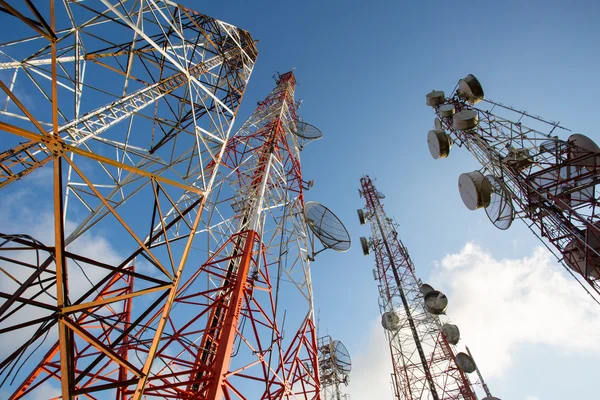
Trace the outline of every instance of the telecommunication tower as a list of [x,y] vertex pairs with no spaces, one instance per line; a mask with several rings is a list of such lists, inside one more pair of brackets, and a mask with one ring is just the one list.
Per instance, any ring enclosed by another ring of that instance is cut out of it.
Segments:
[[351,359],[348,351],[341,341],[334,340],[329,336],[325,336],[318,339],[319,363],[323,400],[336,400],[349,399],[349,394],[343,394],[340,388],[340,384],[349,385],[349,376],[352,366]]
[[599,303],[600,296],[600,216],[598,196],[595,190],[599,181],[600,165],[600,149],[594,141],[581,134],[571,134],[566,140],[558,138],[557,133],[568,131],[557,123],[547,121],[538,116],[485,99],[482,85],[472,74],[460,80],[450,96],[446,97],[443,91],[433,91],[426,96],[426,103],[435,110],[434,129],[428,132],[428,143],[431,154],[435,159],[447,157],[453,144],[466,148],[482,165],[481,170],[463,174],[459,178],[459,191],[465,206],[471,210],[484,208],[491,222],[499,229],[509,229],[514,219],[521,219],[578,281],[583,280],[589,285],[581,285]]
[[[161,360],[165,360],[163,375],[148,383],[145,393],[164,398],[170,397],[211,399],[234,398],[247,399],[318,398],[320,391],[317,342],[310,270],[310,262],[318,252],[327,248],[344,251],[350,247],[350,239],[341,222],[324,206],[313,202],[305,202],[304,192],[310,183],[303,181],[299,150],[305,145],[322,137],[321,132],[313,126],[298,120],[294,95],[296,80],[291,71],[277,77],[277,85],[226,145],[213,193],[206,206],[209,214],[211,249],[208,258],[181,287],[174,300],[177,305],[178,327],[161,345]],[[316,248],[315,238],[324,245],[320,250]]]
[[[49,172],[53,229],[51,237],[36,238],[30,232],[4,233],[1,237],[2,272],[0,328],[4,343],[12,343],[0,359],[0,382],[3,391],[13,390],[12,383],[19,385],[10,398],[44,397],[42,382],[59,386],[62,399],[111,397],[141,399],[152,384],[169,382],[171,397],[189,398],[198,396],[186,384],[196,377],[186,377],[183,390],[177,372],[165,368],[178,353],[164,346],[180,328],[181,318],[173,313],[184,279],[197,269],[188,266],[206,259],[208,247],[198,250],[198,239],[206,239],[210,220],[204,211],[257,55],[255,44],[248,32],[169,1],[48,1],[35,5],[29,1],[1,1],[3,31],[0,58],[2,104],[0,110],[0,187],[5,201],[14,189],[33,181],[34,171]],[[46,205],[49,195],[40,193],[30,199]],[[99,246],[107,235],[114,251]],[[196,342],[183,342],[188,346],[197,347]]]
[[[364,237],[360,239],[363,252],[366,256],[373,250],[377,266],[373,271],[380,295],[379,303],[383,326],[391,354],[392,370],[391,376],[394,398],[405,400],[428,399],[464,399],[473,400],[477,399],[474,389],[466,374],[477,371],[476,364],[470,355],[462,352],[456,353],[454,346],[459,343],[460,335],[458,327],[448,323],[442,324],[438,316],[444,314],[448,305],[448,301],[445,295],[417,279],[413,263],[405,247],[399,238],[396,223],[386,215],[381,201],[385,196],[377,190],[370,176],[364,176],[360,179],[361,185],[360,196],[365,198],[366,207],[358,210],[359,223],[364,224],[368,221],[371,228],[370,240]],[[487,400],[495,400],[485,386]],[[484,384],[481,379],[477,384]]]

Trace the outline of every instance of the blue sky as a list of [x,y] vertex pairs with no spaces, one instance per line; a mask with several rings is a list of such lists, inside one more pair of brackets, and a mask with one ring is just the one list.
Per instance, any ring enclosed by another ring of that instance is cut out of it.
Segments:
[[[599,342],[598,332],[569,323],[597,322],[600,311],[578,304],[577,287],[556,265],[533,251],[540,244],[519,221],[506,232],[498,231],[489,223],[483,211],[470,213],[461,203],[457,188],[458,174],[480,167],[466,151],[454,148],[448,160],[431,160],[425,140],[435,116],[425,104],[425,94],[435,88],[450,92],[458,79],[471,72],[479,78],[489,98],[547,117],[600,142],[600,135],[594,125],[598,104],[600,54],[598,50],[600,2],[460,2],[324,1],[285,2],[269,1],[200,2],[180,0],[184,5],[248,30],[258,41],[259,57],[237,119],[236,128],[251,114],[257,101],[263,99],[274,86],[273,74],[294,68],[298,82],[296,98],[304,100],[299,115],[322,130],[324,138],[307,146],[302,154],[304,177],[317,181],[306,198],[324,203],[344,221],[355,243],[347,253],[323,252],[312,265],[316,309],[320,310],[320,335],[328,334],[344,342],[355,359],[355,375],[348,390],[358,400],[386,385],[390,367],[378,322],[377,293],[371,272],[375,259],[363,256],[357,238],[368,235],[368,227],[357,224],[356,209],[364,205],[357,192],[361,174],[375,176],[378,189],[386,194],[385,208],[401,225],[399,232],[413,259],[419,276],[449,291],[451,319],[491,321],[481,314],[474,314],[464,295],[481,293],[472,287],[483,277],[492,300],[500,302],[493,316],[506,327],[509,364],[494,360],[493,344],[483,339],[499,326],[489,323],[463,325],[463,334],[481,345],[472,347],[484,373],[491,371],[488,383],[495,395],[504,399],[537,400],[594,397],[593,381],[600,354],[584,344]],[[539,305],[526,296],[523,303],[510,304],[510,279],[497,281],[484,274],[491,265],[516,279],[532,260],[543,267],[525,280],[530,285],[520,289],[546,295],[557,291],[542,274],[558,270],[553,280],[565,286],[567,295]],[[540,324],[535,327],[520,327],[523,320],[510,317],[516,308]],[[588,318],[568,319],[562,305],[582,308]],[[548,326],[552,340],[537,332],[538,326]],[[472,303],[488,304],[480,298],[473,298]],[[560,343],[566,337],[578,344]],[[370,372],[379,376],[372,382]]]
[[[322,253],[312,265],[316,307],[320,309],[320,334],[328,333],[345,342],[358,360],[377,359],[378,354],[364,355],[373,341],[384,339],[370,330],[378,316],[376,287],[371,274],[374,258],[362,256],[357,237],[369,235],[367,227],[359,227],[355,209],[364,205],[357,194],[361,174],[375,175],[377,188],[386,194],[385,208],[401,224],[400,233],[416,264],[419,276],[426,280],[447,254],[458,254],[470,240],[495,259],[531,257],[538,242],[519,221],[506,232],[499,231],[490,224],[483,212],[469,212],[460,200],[457,188],[458,174],[479,168],[475,160],[465,151],[455,148],[447,160],[433,160],[428,154],[425,137],[433,122],[433,113],[425,104],[425,94],[434,88],[451,92],[457,80],[471,72],[480,79],[489,98],[544,116],[600,142],[600,137],[594,125],[597,109],[596,90],[600,87],[598,42],[600,6],[598,2],[406,2],[310,1],[289,3],[275,2],[196,3],[184,2],[202,12],[249,30],[259,42],[259,58],[237,123],[251,113],[256,100],[263,98],[273,86],[272,73],[296,68],[297,98],[304,99],[300,115],[323,130],[325,138],[308,146],[302,154],[304,176],[317,182],[307,197],[327,205],[345,221],[354,241],[353,249],[344,254]],[[593,379],[593,368],[600,355],[586,350],[577,350],[519,338],[510,348],[511,365],[487,381],[495,395],[505,399],[561,399],[594,395],[594,389],[582,383]],[[563,323],[563,315],[557,314],[542,322],[550,326]],[[472,336],[486,336],[484,328],[479,332],[463,332]],[[529,310],[531,319],[541,318],[533,308]],[[359,377],[354,377],[354,385],[368,384]],[[351,386],[348,391],[354,394],[365,392]],[[572,326],[572,336],[578,336],[578,327]],[[564,282],[578,290],[571,278]],[[448,314],[453,317],[452,294]],[[583,339],[598,342],[598,336]],[[511,315],[500,316],[509,323]],[[496,290],[492,281],[489,291]]]

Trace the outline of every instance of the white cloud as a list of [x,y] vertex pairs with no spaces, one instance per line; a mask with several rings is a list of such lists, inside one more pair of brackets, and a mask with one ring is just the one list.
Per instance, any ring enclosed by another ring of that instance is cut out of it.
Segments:
[[560,352],[600,352],[593,338],[600,330],[600,315],[597,304],[590,299],[580,286],[553,258],[544,248],[536,248],[531,256],[520,259],[496,259],[477,245],[469,242],[459,253],[446,256],[432,273],[432,285],[446,293],[449,299],[448,317],[461,328],[462,341],[459,345],[468,345],[486,378],[501,376],[512,365],[513,355],[519,345],[547,345]]
[[365,331],[362,342],[359,347],[361,350],[352,357],[352,370],[350,374],[350,383],[348,387],[344,388],[343,392],[351,394],[352,399],[388,399],[392,398],[392,390],[390,384],[390,374],[392,370],[389,348],[379,318],[378,318],[370,324],[369,329]]
[[49,399],[60,398],[61,394],[61,390],[57,387],[55,387],[48,383],[44,383],[39,387],[31,394],[31,400],[45,400]]

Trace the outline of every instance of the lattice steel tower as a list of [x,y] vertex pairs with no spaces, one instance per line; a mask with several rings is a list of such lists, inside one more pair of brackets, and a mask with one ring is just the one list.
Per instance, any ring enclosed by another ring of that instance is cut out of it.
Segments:
[[[15,391],[11,398],[43,397],[42,383],[56,382],[64,399],[113,397],[140,399],[147,395],[184,398],[199,397],[190,383],[198,375],[181,375],[171,366],[179,348],[167,346],[173,339],[183,346],[199,346],[176,337],[184,320],[172,310],[185,289],[180,286],[207,259],[210,219],[205,211],[241,100],[258,54],[252,37],[245,31],[168,1],[40,1],[38,7],[28,1],[0,2],[3,33],[0,55],[2,105],[0,111],[0,186],[5,203],[14,189],[32,182],[32,171],[49,171],[46,180],[53,184],[47,192],[33,186],[39,204],[53,204],[53,237],[35,238],[36,225],[26,232],[7,232],[0,236],[2,272],[0,330],[3,340],[12,344],[0,358],[1,391]],[[115,251],[91,251],[92,246],[109,241]]]
[[484,208],[491,222],[500,229],[508,229],[515,218],[523,220],[532,231],[578,281],[583,280],[589,285],[581,284],[596,301],[600,301],[600,209],[596,189],[600,173],[600,147],[589,138],[580,134],[571,134],[566,141],[554,135],[567,130],[556,123],[546,121],[540,117],[485,99],[481,84],[472,74],[459,81],[451,96],[446,97],[443,91],[433,91],[426,96],[426,103],[435,110],[434,129],[428,133],[429,150],[434,158],[446,158],[453,143],[465,147],[483,165],[481,170],[463,174],[459,178],[459,188],[462,200],[470,210]]
[[398,237],[397,224],[386,215],[381,200],[385,197],[381,192],[377,191],[370,176],[363,176],[360,180],[361,184],[360,195],[365,198],[366,208],[357,210],[361,225],[369,221],[371,229],[371,239],[361,238],[361,243],[364,254],[368,255],[372,249],[375,256],[376,267],[373,271],[380,295],[379,305],[382,316],[382,323],[389,346],[392,364],[392,385],[394,389],[394,398],[405,400],[428,399],[464,399],[473,400],[477,398],[471,383],[465,374],[476,371],[475,363],[469,355],[464,353],[456,353],[454,346],[459,342],[459,329],[453,324],[442,324],[438,316],[445,312],[448,302],[444,294],[417,280],[413,263],[406,248]]
[[340,387],[343,383],[346,387],[349,383],[349,376],[352,366],[351,359],[348,351],[341,341],[333,340],[329,335],[318,338],[319,363],[321,382],[321,392],[323,400],[350,400],[349,394],[343,394]]
[[[302,178],[300,151],[305,144],[321,137],[321,132],[312,126],[298,120],[294,95],[296,80],[292,71],[277,77],[277,85],[228,143],[221,160],[213,194],[207,202],[210,249],[208,257],[182,286],[173,300],[177,306],[177,327],[161,345],[160,356],[164,363],[161,374],[148,384],[144,393],[164,398],[239,399],[319,398],[320,388],[317,345],[309,261],[315,257],[309,226],[317,233],[322,225],[323,206],[304,200],[304,192],[309,185]],[[344,240],[324,244],[327,249],[348,250],[350,242],[347,234]]]

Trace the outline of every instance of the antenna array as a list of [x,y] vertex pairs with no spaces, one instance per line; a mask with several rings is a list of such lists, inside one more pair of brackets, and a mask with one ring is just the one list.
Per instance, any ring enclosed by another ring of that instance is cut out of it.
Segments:
[[431,154],[435,159],[448,157],[452,145],[464,147],[481,163],[481,170],[461,174],[458,183],[460,194],[465,206],[471,210],[483,208],[491,222],[499,229],[509,229],[514,219],[522,219],[534,234],[539,238],[576,279],[586,281],[586,291],[600,303],[600,210],[596,189],[600,174],[600,149],[594,141],[581,134],[571,134],[565,141],[555,134],[568,131],[557,123],[547,121],[540,117],[485,99],[481,83],[471,74],[458,81],[457,89],[448,97],[441,91],[433,91],[426,96],[426,103],[435,111],[434,129],[429,131],[427,139]]
[[467,354],[456,352],[454,346],[459,343],[460,335],[458,326],[441,322],[439,316],[445,313],[449,301],[443,293],[417,279],[414,266],[406,248],[399,238],[396,224],[386,215],[381,200],[386,197],[377,190],[369,176],[364,176],[360,179],[361,187],[358,194],[365,199],[366,208],[357,210],[360,224],[369,223],[371,230],[371,239],[361,238],[361,243],[365,256],[374,251],[376,266],[373,272],[374,277],[378,284],[380,310],[382,317],[382,323],[389,346],[392,364],[392,385],[396,399],[466,399],[473,400],[477,399],[474,389],[466,374],[476,371],[475,361]]

